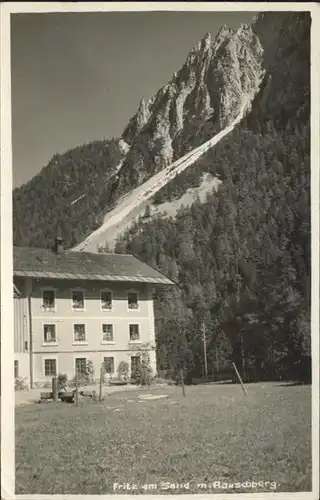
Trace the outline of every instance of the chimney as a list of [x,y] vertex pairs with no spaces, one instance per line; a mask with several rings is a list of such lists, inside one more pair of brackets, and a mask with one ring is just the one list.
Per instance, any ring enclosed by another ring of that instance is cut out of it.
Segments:
[[63,242],[63,238],[58,236],[55,240],[54,251],[57,253],[62,253],[64,251]]

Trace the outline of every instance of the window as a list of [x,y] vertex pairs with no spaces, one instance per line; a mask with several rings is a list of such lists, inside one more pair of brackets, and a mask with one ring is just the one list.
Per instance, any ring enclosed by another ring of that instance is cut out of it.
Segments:
[[132,310],[138,309],[139,305],[138,298],[138,294],[133,292],[129,292],[131,293],[128,293],[128,307],[131,311]]
[[102,291],[101,294],[101,309],[104,311],[112,310],[112,293],[108,291]]
[[139,340],[140,336],[139,331],[139,325],[137,324],[131,324],[129,325],[130,341],[132,341]]
[[17,378],[19,377],[19,364],[18,360],[15,360],[14,363],[14,377]]
[[45,359],[44,363],[45,372],[45,376],[56,376],[57,372],[56,361],[55,359]]
[[45,324],[43,327],[44,338],[44,342],[47,343],[55,343],[56,341],[56,325],[52,324]]
[[105,372],[109,374],[113,374],[114,372],[114,357],[104,357],[104,364]]
[[74,327],[74,341],[77,342],[84,342],[86,341],[85,326],[84,324],[75,324]]
[[83,291],[75,290],[76,291],[72,291],[72,306],[73,310],[83,310],[84,308],[84,293]]
[[103,324],[102,327],[103,337],[103,341],[108,342],[113,342],[114,340],[113,325],[111,324]]
[[131,372],[134,372],[140,368],[141,361],[140,356],[132,356],[131,359]]
[[28,341],[25,341],[24,343],[24,347],[25,351],[28,351]]
[[53,290],[43,290],[43,303],[42,305],[43,309],[48,310],[54,310],[55,308],[55,291]]
[[87,371],[87,362],[86,358],[76,358],[75,363],[76,361],[76,372],[79,374],[85,375]]

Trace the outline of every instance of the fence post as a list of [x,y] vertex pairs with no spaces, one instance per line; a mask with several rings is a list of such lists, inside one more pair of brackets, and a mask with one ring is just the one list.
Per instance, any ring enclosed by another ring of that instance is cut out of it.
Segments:
[[100,375],[99,392],[99,401],[102,401],[102,388],[104,373],[104,364],[102,363],[100,371]]
[[184,384],[183,369],[181,369],[180,372],[181,384],[183,396],[185,397],[185,389]]
[[233,366],[237,376],[241,384],[243,390],[246,396],[248,396],[247,391],[243,383],[240,375],[236,367],[235,363],[232,362],[232,364]]
[[56,402],[58,401],[58,381],[57,376],[53,376],[55,377],[52,377],[52,391],[53,401]]
[[78,370],[76,367],[76,389],[75,398],[76,406],[78,406],[79,400],[79,395],[78,384],[79,386],[78,379]]

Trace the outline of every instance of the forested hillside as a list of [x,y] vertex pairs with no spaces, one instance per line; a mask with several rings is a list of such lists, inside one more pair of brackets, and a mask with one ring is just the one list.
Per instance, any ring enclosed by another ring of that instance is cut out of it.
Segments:
[[180,211],[175,219],[154,218],[144,223],[140,220],[117,246],[119,252],[130,251],[161,270],[180,283],[176,291],[159,292],[156,301],[159,362],[162,369],[174,372],[179,366],[179,358],[184,359],[186,370],[199,376],[203,368],[203,347],[200,328],[203,321],[207,326],[210,340],[208,351],[210,369],[214,371],[218,360],[221,371],[233,358],[244,370],[245,378],[255,379],[299,376],[305,379],[310,377],[310,209],[309,191],[310,185],[309,126],[289,127],[283,132],[277,131],[269,121],[261,135],[246,129],[239,130],[219,146],[218,157],[224,161],[221,165],[224,181],[217,193],[209,196],[206,204],[197,203]]
[[105,207],[109,203],[116,180],[117,168],[123,157],[118,140],[113,139],[108,141],[97,141],[86,145],[80,146],[61,155],[55,155],[46,167],[30,181],[13,192],[13,215],[14,243],[19,246],[47,247],[52,245],[55,238],[58,233],[62,235],[66,246],[70,247],[76,243],[85,235],[93,229],[99,227],[102,213]]
[[[259,94],[253,103],[252,112],[233,133],[218,144],[185,173],[177,177],[157,194],[156,203],[181,196],[187,186],[199,184],[202,171],[220,175],[223,182],[216,193],[209,195],[205,204],[199,202],[188,208],[181,209],[176,218],[154,218],[146,222],[141,219],[117,245],[117,251],[130,251],[161,269],[180,284],[176,291],[158,293],[156,301],[159,363],[162,369],[175,373],[182,363],[189,374],[199,376],[204,368],[201,323],[205,324],[209,333],[208,364],[211,372],[229,367],[231,359],[237,362],[246,380],[290,378],[311,379],[310,313],[310,286],[311,266],[310,243],[310,94],[309,71],[310,21],[306,14],[282,15],[280,32],[274,55],[280,54],[283,59],[271,58],[273,46],[264,52],[269,62],[269,72]],[[273,14],[265,14],[264,21],[270,26]]]

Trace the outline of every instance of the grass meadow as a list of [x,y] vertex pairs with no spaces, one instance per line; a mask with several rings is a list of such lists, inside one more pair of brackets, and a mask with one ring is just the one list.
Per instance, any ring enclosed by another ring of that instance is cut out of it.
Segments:
[[120,493],[149,494],[251,492],[287,492],[311,490],[311,386],[284,386],[274,383],[248,385],[248,398],[244,394],[239,385],[217,384],[186,387],[186,397],[182,396],[181,387],[171,387],[149,391],[154,394],[167,394],[167,399],[141,401],[138,395],[149,392],[140,390],[110,394],[101,402],[82,400],[78,406],[60,403],[37,404],[16,408],[16,494],[97,494]]

